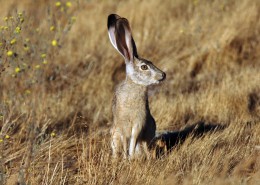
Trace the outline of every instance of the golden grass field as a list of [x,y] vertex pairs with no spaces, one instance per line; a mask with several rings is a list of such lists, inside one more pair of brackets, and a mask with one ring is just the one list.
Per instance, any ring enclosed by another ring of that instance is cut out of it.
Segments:
[[[260,1],[234,0],[163,0],[99,1],[89,0],[62,1],[40,0],[5,0],[0,7],[0,163],[0,184],[42,184],[46,185],[71,184],[204,184],[251,184],[260,185]],[[225,126],[222,130],[204,133],[202,137],[189,137],[166,155],[161,156],[157,159],[128,161],[122,159],[112,160],[111,154],[109,130],[112,120],[111,106],[114,86],[124,77],[124,60],[110,44],[107,32],[107,16],[111,13],[116,13],[128,19],[132,28],[139,55],[150,60],[167,74],[166,80],[161,85],[150,88],[150,109],[157,123],[157,130],[172,130],[179,131],[200,121],[210,124]]]

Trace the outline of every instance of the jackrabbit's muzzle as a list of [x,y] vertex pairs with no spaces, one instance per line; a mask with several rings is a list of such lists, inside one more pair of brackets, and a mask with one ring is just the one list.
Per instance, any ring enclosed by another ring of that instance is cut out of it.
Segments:
[[160,74],[159,72],[156,76],[156,80],[158,80],[159,82],[163,82],[161,81],[165,80],[166,76],[166,73],[162,72]]

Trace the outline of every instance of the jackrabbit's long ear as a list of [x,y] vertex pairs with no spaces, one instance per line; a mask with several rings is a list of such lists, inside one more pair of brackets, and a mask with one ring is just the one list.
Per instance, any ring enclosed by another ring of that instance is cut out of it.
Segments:
[[109,37],[112,44],[118,51],[127,61],[132,62],[133,60],[133,56],[138,57],[137,52],[136,46],[134,41],[132,37],[131,30],[127,19],[121,17],[115,14],[112,14],[108,16],[108,25],[107,23],[108,29]]

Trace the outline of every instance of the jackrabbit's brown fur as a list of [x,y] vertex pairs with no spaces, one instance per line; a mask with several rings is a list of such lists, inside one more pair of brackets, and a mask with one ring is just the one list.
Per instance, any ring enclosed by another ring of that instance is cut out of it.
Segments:
[[155,136],[156,126],[154,119],[150,112],[148,100],[147,87],[150,85],[157,84],[165,79],[166,74],[155,66],[149,61],[138,56],[136,46],[132,36],[130,27],[127,19],[121,17],[115,14],[108,15],[108,30],[110,41],[115,48],[124,58],[126,66],[126,79],[120,84],[116,88],[113,101],[113,126],[111,130],[112,139],[111,144],[114,156],[118,156],[118,155],[123,147],[123,153],[125,157],[130,156],[131,158],[138,154],[142,154],[143,150],[149,156],[149,145],[154,137]]

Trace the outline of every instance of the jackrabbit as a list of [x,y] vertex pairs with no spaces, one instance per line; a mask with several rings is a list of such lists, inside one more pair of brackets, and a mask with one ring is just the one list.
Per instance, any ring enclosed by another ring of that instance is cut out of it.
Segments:
[[157,84],[166,78],[166,74],[155,66],[149,61],[138,56],[136,46],[132,36],[130,27],[127,19],[114,14],[108,15],[108,23],[107,23],[109,38],[112,44],[115,48],[124,58],[126,66],[126,79],[116,88],[113,100],[113,105],[112,109],[113,113],[113,126],[111,130],[112,139],[111,144],[114,157],[117,157],[122,147],[123,147],[123,152],[125,159],[129,155],[132,159],[136,154],[140,155],[144,151],[149,158],[149,145],[155,135],[156,127],[155,121],[150,112],[148,100],[147,87],[150,85]]

